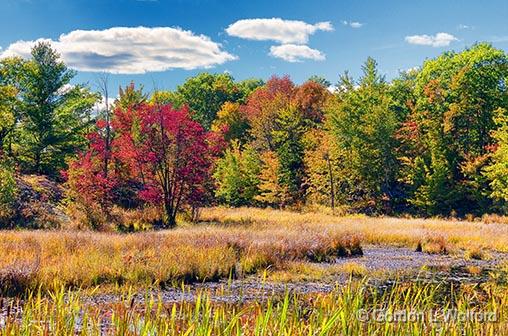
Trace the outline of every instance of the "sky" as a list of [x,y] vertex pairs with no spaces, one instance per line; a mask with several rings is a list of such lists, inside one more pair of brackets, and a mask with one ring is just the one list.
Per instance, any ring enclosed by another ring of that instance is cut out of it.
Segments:
[[133,81],[144,86],[146,90],[161,89],[171,90],[191,76],[204,71],[219,73],[228,72],[237,80],[255,77],[267,80],[272,75],[290,75],[295,82],[301,83],[312,75],[321,75],[334,84],[345,70],[356,77],[360,74],[362,63],[370,56],[377,60],[380,70],[388,79],[396,77],[399,72],[421,65],[425,59],[432,58],[447,50],[459,51],[477,42],[486,41],[508,52],[508,0],[484,1],[366,1],[316,0],[312,1],[284,0],[63,0],[0,0],[0,58],[16,55],[27,57],[33,42],[42,39],[50,41],[69,66],[78,71],[73,83],[87,83],[93,87],[100,72],[110,72],[109,85],[114,90]]

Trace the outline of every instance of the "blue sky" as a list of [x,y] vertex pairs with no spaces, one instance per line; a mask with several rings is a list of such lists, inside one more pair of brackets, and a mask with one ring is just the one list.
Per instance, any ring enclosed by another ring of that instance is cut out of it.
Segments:
[[43,38],[52,40],[69,64],[79,70],[75,82],[94,82],[98,71],[104,70],[118,73],[110,76],[110,86],[114,89],[131,81],[142,84],[149,90],[156,86],[160,89],[173,89],[186,78],[202,71],[219,72],[229,71],[237,80],[253,77],[267,78],[273,74],[288,74],[297,82],[302,82],[313,74],[322,75],[333,83],[345,69],[355,76],[359,74],[361,64],[370,55],[378,61],[381,72],[389,78],[396,76],[398,71],[414,67],[446,50],[460,50],[478,41],[489,41],[497,48],[508,50],[508,1],[320,1],[252,0],[248,1],[184,0],[0,0],[0,55],[25,55],[34,40]]

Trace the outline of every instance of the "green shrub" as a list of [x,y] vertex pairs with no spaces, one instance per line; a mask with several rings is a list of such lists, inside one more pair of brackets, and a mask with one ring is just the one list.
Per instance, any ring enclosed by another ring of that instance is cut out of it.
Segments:
[[4,167],[0,165],[0,227],[8,225],[15,213],[14,203],[16,199],[17,191],[17,187],[15,178],[14,173],[11,169]]

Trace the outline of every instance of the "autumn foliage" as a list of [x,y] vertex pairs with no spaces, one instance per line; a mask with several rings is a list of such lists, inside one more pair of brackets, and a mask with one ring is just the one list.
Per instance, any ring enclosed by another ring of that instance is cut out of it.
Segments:
[[[326,79],[314,76],[301,83],[294,83],[289,76],[274,76],[265,81],[254,78],[238,81],[228,74],[202,73],[187,80],[172,91],[157,91],[150,95],[132,83],[119,90],[119,96],[102,110],[92,111],[99,96],[79,86],[68,92],[63,88],[73,75],[46,44],[35,47],[31,61],[8,59],[0,61],[0,149],[1,161],[0,204],[11,223],[13,203],[24,192],[18,175],[42,173],[59,183],[56,172],[63,169],[67,187],[67,211],[75,221],[96,228],[114,223],[120,230],[139,222],[143,228],[152,226],[173,227],[178,213],[190,213],[194,219],[200,207],[208,205],[249,206],[297,209],[314,206],[329,208],[334,213],[365,213],[370,215],[479,216],[489,212],[504,213],[508,212],[508,125],[508,57],[505,52],[482,42],[461,52],[448,52],[424,62],[420,68],[402,72],[394,79],[385,79],[373,58],[367,58],[357,79],[345,72],[333,86]],[[38,87],[53,77],[42,78],[38,68],[48,68],[59,80],[53,91],[39,97]],[[39,111],[47,112],[39,119]]]
[[[89,209],[96,207],[104,213],[113,203],[121,203],[121,197],[126,191],[137,198],[141,204],[151,204],[160,207],[162,215],[161,226],[170,227],[175,225],[177,213],[186,206],[193,207],[199,206],[205,197],[205,185],[210,173],[210,165],[218,147],[217,135],[206,132],[200,124],[191,119],[187,106],[176,110],[169,105],[160,105],[144,103],[126,108],[118,107],[114,112],[111,124],[114,134],[110,154],[106,149],[103,130],[107,125],[103,122],[98,123],[98,131],[89,136],[91,142],[90,149],[76,161],[71,163],[68,175],[68,183],[75,199]],[[110,158],[109,174],[105,176],[103,166],[106,157]]]

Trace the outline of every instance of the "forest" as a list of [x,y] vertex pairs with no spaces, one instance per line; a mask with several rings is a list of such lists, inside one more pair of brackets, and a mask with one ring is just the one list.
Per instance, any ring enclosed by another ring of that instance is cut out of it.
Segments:
[[290,75],[236,80],[230,74],[202,72],[188,79],[174,90],[149,89],[130,81],[112,92],[108,73],[98,74],[94,83],[75,84],[77,74],[48,42],[38,42],[32,49],[30,58],[10,57],[0,59],[0,335],[386,335],[506,335],[508,326],[508,54],[483,42],[459,52],[448,51],[388,80],[372,57],[364,62],[358,79],[346,72],[331,81],[316,74],[301,84],[292,81]]
[[320,209],[339,214],[361,213],[373,215],[475,218],[487,214],[506,214],[508,197],[508,54],[484,42],[458,52],[448,51],[416,68],[400,72],[398,77],[388,81],[381,73],[375,60],[369,57],[363,65],[361,78],[353,78],[346,72],[332,82],[317,75],[298,85],[287,76],[237,81],[227,73],[202,73],[188,79],[173,91],[154,89],[149,91],[131,82],[113,94],[108,91],[107,75],[98,76],[97,83],[73,84],[75,71],[68,68],[51,45],[41,42],[33,47],[30,59],[11,57],[0,60],[0,222],[2,227],[59,227],[72,225],[92,229],[132,230],[149,227],[170,228],[176,225],[178,218],[197,220],[202,208],[216,205],[290,209]]

